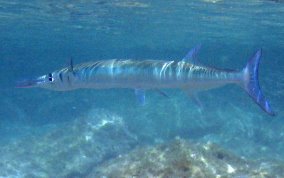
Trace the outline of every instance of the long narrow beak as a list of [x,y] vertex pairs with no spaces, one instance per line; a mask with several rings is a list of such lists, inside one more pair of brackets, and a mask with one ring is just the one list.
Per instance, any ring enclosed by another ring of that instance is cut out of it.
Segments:
[[39,84],[43,82],[44,82],[44,80],[40,78],[35,78],[37,79],[27,79],[21,80],[16,82],[16,88],[28,88],[37,87],[38,85]]

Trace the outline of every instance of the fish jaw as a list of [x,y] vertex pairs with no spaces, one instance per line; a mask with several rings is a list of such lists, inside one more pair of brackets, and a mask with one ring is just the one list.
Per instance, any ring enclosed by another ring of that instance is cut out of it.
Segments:
[[14,87],[19,88],[31,88],[38,87],[45,81],[44,76],[41,76],[41,77],[30,79],[24,79],[16,82],[16,86]]

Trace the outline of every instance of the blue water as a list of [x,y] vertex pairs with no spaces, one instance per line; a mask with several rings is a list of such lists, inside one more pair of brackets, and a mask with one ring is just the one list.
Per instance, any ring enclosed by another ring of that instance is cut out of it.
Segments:
[[[204,142],[210,141],[218,144],[240,155],[255,158],[262,157],[270,159],[284,159],[284,73],[284,17],[284,3],[266,0],[228,1],[193,0],[161,1],[139,0],[105,1],[101,0],[87,1],[60,0],[56,1],[13,0],[7,1],[0,1],[0,72],[1,90],[0,126],[1,144],[5,145],[15,140],[24,138],[31,135],[44,135],[50,132],[54,127],[59,127],[85,115],[95,108],[102,108],[118,115],[123,118],[130,132],[138,136],[140,143],[151,143],[169,140],[178,137]],[[247,95],[239,86],[227,86],[222,88],[200,93],[200,98],[205,107],[204,111],[200,112],[198,107],[179,89],[166,91],[170,98],[163,97],[153,91],[147,91],[147,103],[143,108],[137,104],[133,91],[129,89],[87,90],[79,90],[67,92],[57,92],[40,89],[18,89],[14,88],[15,81],[28,77],[38,76],[66,66],[71,56],[76,64],[92,60],[112,59],[114,58],[181,60],[192,47],[201,43],[202,47],[198,57],[201,64],[223,68],[242,69],[252,54],[259,48],[263,48],[259,74],[260,83],[265,95],[271,102],[272,107],[277,113],[277,117],[272,117],[263,112]]]

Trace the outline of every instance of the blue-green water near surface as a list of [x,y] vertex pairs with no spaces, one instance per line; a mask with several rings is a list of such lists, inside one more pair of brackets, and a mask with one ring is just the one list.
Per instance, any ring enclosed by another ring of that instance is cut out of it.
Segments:
[[[86,1],[60,0],[56,1],[12,0],[8,1],[0,0],[0,70],[1,92],[0,125],[1,145],[5,145],[31,137],[42,137],[56,129],[62,128],[76,120],[90,114],[99,109],[115,114],[122,118],[129,132],[137,136],[138,144],[148,144],[170,140],[176,137],[193,140],[200,142],[214,142],[239,155],[251,158],[280,159],[284,158],[284,73],[284,4],[280,1],[258,0],[237,1],[215,0],[194,0],[190,1],[182,0],[173,1],[127,0],[114,0],[108,1],[100,0]],[[88,89],[65,92],[57,92],[40,89],[22,89],[14,88],[15,81],[28,77],[38,76],[67,66],[71,56],[75,63],[116,58],[141,60],[146,59],[181,60],[195,44],[202,44],[202,48],[198,56],[201,64],[223,68],[229,68],[241,70],[254,52],[259,48],[263,49],[259,72],[259,76],[261,87],[276,113],[277,117],[272,117],[263,112],[239,86],[229,86],[200,93],[200,98],[205,108],[202,112],[181,90],[164,90],[170,97],[166,98],[153,91],[147,91],[146,106],[140,106],[137,102],[133,91],[129,89],[119,89],[97,90]]]

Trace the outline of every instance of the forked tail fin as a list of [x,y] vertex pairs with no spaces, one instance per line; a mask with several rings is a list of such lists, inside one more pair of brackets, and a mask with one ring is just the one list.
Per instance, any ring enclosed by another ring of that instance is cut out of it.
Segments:
[[244,77],[243,86],[244,88],[252,99],[267,113],[272,116],[275,116],[275,114],[272,109],[269,103],[269,102],[264,96],[259,85],[258,74],[258,70],[260,58],[262,53],[261,49],[260,49],[250,58],[246,66],[243,70]]

